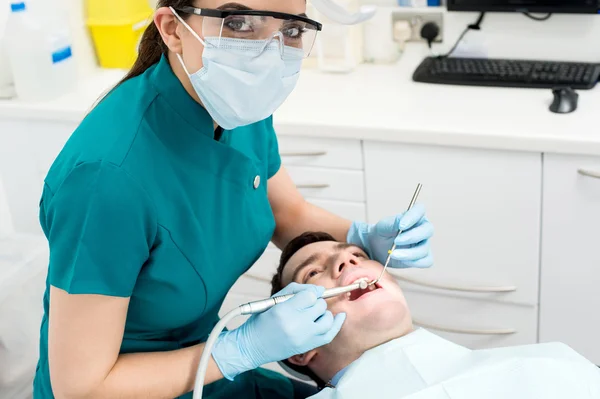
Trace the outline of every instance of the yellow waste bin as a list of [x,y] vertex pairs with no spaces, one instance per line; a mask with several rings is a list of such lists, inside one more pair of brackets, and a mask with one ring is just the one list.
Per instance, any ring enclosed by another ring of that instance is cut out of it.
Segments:
[[152,22],[153,10],[150,6],[148,0],[86,0],[86,13],[87,25],[91,33],[100,66],[106,68],[112,68],[129,69],[134,63],[138,53],[138,46],[143,33],[147,27]]

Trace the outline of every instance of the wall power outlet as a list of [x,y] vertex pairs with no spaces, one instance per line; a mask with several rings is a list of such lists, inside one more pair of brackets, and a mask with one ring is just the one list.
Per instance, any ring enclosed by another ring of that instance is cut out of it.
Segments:
[[443,41],[444,31],[444,14],[441,10],[434,8],[430,10],[427,8],[407,8],[404,10],[392,11],[392,23],[394,24],[399,21],[404,21],[408,22],[412,29],[412,37],[407,41],[425,41],[420,35],[422,27],[429,22],[434,22],[440,27],[440,32],[438,36],[433,42],[440,43]]

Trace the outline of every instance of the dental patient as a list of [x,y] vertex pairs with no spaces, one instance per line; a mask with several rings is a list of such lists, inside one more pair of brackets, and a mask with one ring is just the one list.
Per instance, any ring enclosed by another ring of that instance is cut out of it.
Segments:
[[[407,302],[398,284],[390,274],[385,273],[377,285],[326,300],[333,315],[344,311],[347,318],[339,334],[330,344],[290,358],[283,362],[288,368],[314,380],[321,389],[314,399],[331,398],[347,399],[360,398],[460,399],[520,399],[541,398],[545,399],[572,398],[585,399],[600,398],[600,369],[563,344],[544,344],[484,350],[471,350],[445,340],[421,328],[414,328]],[[361,248],[336,241],[327,233],[306,233],[290,242],[283,252],[278,270],[272,281],[272,294],[291,283],[312,284],[331,288],[350,285],[362,279],[373,281],[379,276],[383,268],[381,264],[371,260]]]

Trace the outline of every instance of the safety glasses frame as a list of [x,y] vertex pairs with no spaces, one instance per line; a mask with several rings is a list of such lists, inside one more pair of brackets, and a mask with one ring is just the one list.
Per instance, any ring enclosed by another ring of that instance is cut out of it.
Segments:
[[191,7],[182,7],[175,10],[187,14],[217,18],[226,18],[230,16],[240,15],[245,16],[261,16],[284,20],[295,20],[312,25],[316,28],[316,31],[322,31],[322,24],[316,21],[306,17],[293,14],[269,11],[255,10],[224,10],[210,9]]

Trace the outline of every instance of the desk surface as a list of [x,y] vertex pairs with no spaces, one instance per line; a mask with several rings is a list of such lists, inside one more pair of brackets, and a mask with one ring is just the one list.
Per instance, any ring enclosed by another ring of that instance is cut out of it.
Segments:
[[[283,135],[347,138],[421,144],[542,152],[600,155],[600,130],[596,125],[600,109],[600,89],[580,91],[579,109],[572,114],[562,115],[550,113],[549,106],[553,97],[550,90],[467,87],[421,84],[412,81],[412,73],[426,54],[420,47],[411,47],[397,65],[361,65],[352,74],[331,74],[312,69],[304,69],[297,88],[274,116],[278,134]],[[41,103],[25,103],[17,101],[0,101],[0,118],[54,121],[77,122],[84,116],[96,99],[122,77],[123,71],[104,70],[91,74],[80,86],[78,91],[51,102]]]

